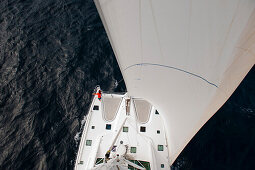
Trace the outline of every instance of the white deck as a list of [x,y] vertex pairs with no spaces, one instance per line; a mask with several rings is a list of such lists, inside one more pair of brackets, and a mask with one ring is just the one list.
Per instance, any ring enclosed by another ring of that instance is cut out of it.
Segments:
[[[126,151],[125,146],[126,144],[128,148],[126,155],[130,160],[136,160],[150,162],[150,169],[155,170],[166,169],[170,170],[167,144],[164,128],[160,114],[155,114],[156,112],[155,108],[146,102],[141,100],[136,100],[136,104],[135,106],[134,101],[131,97],[130,104],[130,113],[126,113],[126,99],[130,99],[127,95],[107,94],[103,94],[101,102],[98,100],[96,95],[94,98],[88,115],[80,144],[75,167],[76,170],[88,170],[94,167],[97,158],[104,158],[106,153],[113,145],[117,147],[115,152],[111,151],[110,159],[111,158],[115,157],[117,153],[121,155]],[[92,140],[92,146],[86,146],[86,140]],[[130,153],[130,147],[136,147],[136,153]],[[145,132],[140,132],[140,126],[147,128]],[[158,145],[163,145],[163,151],[158,151]],[[106,124],[111,125],[111,129],[106,130]],[[128,132],[123,132],[123,127],[128,127]],[[99,107],[99,110],[93,110],[94,106]],[[120,144],[122,140],[124,144]],[[156,132],[160,130],[160,133]],[[146,110],[141,110],[143,108]],[[136,113],[136,111],[141,113]]]

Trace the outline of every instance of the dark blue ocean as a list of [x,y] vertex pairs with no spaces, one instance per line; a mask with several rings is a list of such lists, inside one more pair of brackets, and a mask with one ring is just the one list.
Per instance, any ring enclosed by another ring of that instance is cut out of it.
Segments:
[[[91,101],[93,89],[99,84],[104,91],[117,92],[125,92],[126,88],[110,44],[94,4],[92,0],[0,0],[0,170],[54,170],[73,169],[84,119]],[[174,163],[172,169],[177,170],[255,170],[255,68],[253,68],[232,96],[225,104],[206,124],[192,140]],[[116,86],[115,81],[121,82]]]

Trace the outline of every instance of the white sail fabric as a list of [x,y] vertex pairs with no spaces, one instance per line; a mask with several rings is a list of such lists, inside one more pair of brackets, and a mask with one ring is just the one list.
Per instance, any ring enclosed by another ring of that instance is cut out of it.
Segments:
[[157,108],[159,112],[164,118],[167,134],[170,163],[172,164],[177,157],[191,139],[206,122],[224,103],[230,96],[240,83],[245,76],[255,63],[255,0],[96,0],[95,2],[105,27],[126,84],[129,95],[146,99]]

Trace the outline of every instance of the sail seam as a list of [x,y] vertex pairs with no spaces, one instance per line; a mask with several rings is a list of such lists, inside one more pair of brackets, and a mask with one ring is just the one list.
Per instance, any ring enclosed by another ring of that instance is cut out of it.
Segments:
[[150,6],[152,17],[153,22],[155,31],[156,33],[156,38],[158,42],[157,42],[159,46],[161,61],[162,62],[164,62],[164,56],[161,43],[160,39],[160,35],[158,29],[158,25],[156,19],[155,12],[153,6],[152,0],[149,0]]
[[134,64],[129,66],[124,69],[125,72],[126,70],[131,68],[135,66],[156,66],[168,68],[177,70],[188,74],[196,77],[201,79],[211,85],[216,87],[217,88],[219,87],[215,84],[209,81],[201,76],[185,70],[175,67],[171,66],[164,65],[160,64],[150,63],[136,63],[138,64]]

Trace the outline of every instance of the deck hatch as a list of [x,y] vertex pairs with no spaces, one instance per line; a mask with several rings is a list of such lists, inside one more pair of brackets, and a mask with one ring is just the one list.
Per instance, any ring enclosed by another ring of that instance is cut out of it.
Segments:
[[86,146],[91,146],[92,144],[92,140],[86,140]]
[[130,149],[130,153],[136,153],[136,147],[131,147]]
[[96,165],[100,164],[104,162],[104,158],[97,158],[96,161],[95,165]]
[[111,130],[111,124],[106,124],[106,130]]
[[140,128],[140,132],[146,132],[146,127],[141,126]]
[[99,106],[98,105],[94,105],[93,110],[99,110]]
[[163,145],[158,145],[158,151],[163,151],[164,149]]
[[128,127],[123,127],[123,132],[128,132]]

